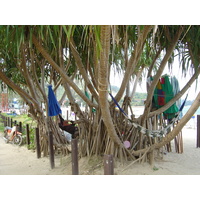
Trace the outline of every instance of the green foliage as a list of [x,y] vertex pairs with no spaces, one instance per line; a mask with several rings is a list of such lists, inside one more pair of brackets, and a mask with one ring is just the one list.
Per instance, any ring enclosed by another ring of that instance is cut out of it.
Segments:
[[28,145],[28,149],[34,149],[32,150],[36,149],[35,138],[35,128],[31,127],[32,128],[29,128],[30,133],[29,134],[30,140],[30,144]]
[[4,130],[4,125],[1,118],[0,119],[0,132],[3,132]]
[[[37,79],[40,84],[43,78],[45,84],[52,83],[56,84],[61,78],[61,74],[55,71],[51,65],[46,61],[36,47],[32,43],[32,37],[34,34],[35,37],[55,62],[61,67],[66,67],[66,74],[70,77],[74,77],[82,81],[84,86],[84,81],[83,76],[77,67],[77,62],[72,52],[70,44],[74,44],[84,68],[89,77],[94,79],[90,81],[95,88],[94,80],[97,82],[97,60],[101,50],[101,39],[100,41],[101,26],[95,25],[34,25],[26,26],[22,25],[16,26],[0,26],[0,50],[1,68],[5,72],[7,77],[25,90],[27,90],[27,85],[25,77],[22,74],[19,67],[22,58],[21,51],[24,48],[28,71],[32,73],[33,67],[32,65],[34,62]],[[191,59],[193,57],[195,66],[199,64],[200,46],[200,26],[177,26],[159,25],[154,36],[153,29],[149,33],[142,47],[142,52],[136,67],[132,75],[136,75],[138,71],[144,68],[148,70],[152,63],[157,53],[161,49],[163,54],[169,46],[180,27],[184,30],[182,35],[176,48],[179,52],[183,71],[187,71],[188,68],[191,67]],[[115,71],[124,73],[126,69],[128,59],[133,53],[138,41],[137,41],[141,33],[145,30],[145,26],[133,25],[117,25],[111,26],[109,67],[118,69]],[[131,105],[143,105],[143,101],[147,97],[135,94]],[[162,56],[156,58],[153,68],[157,71],[158,70]],[[83,102],[77,94],[73,93],[73,97],[80,103]],[[174,51],[170,60],[171,64],[176,54]],[[112,88],[112,91],[116,92],[116,88]],[[43,69],[45,77],[42,78]],[[31,52],[33,53],[33,59],[32,61]]]
[[[27,147],[30,149],[35,149],[35,130],[36,124],[30,116],[29,118],[26,114],[22,115],[15,115],[17,116],[12,115],[8,115],[4,113],[1,115],[5,115],[4,116],[12,118],[13,122],[14,122],[16,119],[17,123],[22,122],[22,133],[24,140],[23,138],[24,142],[22,143],[26,143],[26,124],[29,124],[29,131],[30,141],[30,145]],[[2,118],[0,118],[0,132],[3,132],[4,130],[4,124],[2,122]]]

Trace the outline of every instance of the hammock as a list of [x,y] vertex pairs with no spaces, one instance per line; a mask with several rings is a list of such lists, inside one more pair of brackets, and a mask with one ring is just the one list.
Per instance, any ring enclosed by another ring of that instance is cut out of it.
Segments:
[[69,125],[69,121],[65,120],[64,120],[60,114],[59,115],[60,121],[59,126],[62,130],[66,131],[71,134],[74,135],[77,130],[78,132],[78,129],[75,125],[74,121],[70,121],[72,123],[70,124]]
[[131,120],[125,112],[120,106],[116,100],[110,92],[109,94],[116,105],[119,109],[124,115],[133,125],[136,128],[142,133],[148,135],[146,136],[155,137],[163,137],[164,134],[165,136],[165,134],[170,132],[171,128],[176,121],[178,121],[180,114],[183,109],[187,99],[188,95],[189,94],[187,94],[185,99],[181,106],[180,107],[174,118],[170,120],[170,123],[166,126],[162,126],[164,127],[160,130],[151,130],[147,129],[136,123]]
[[110,92],[109,94],[116,105],[123,114],[127,117],[129,116],[125,113],[125,112],[120,106],[116,100],[112,95]]

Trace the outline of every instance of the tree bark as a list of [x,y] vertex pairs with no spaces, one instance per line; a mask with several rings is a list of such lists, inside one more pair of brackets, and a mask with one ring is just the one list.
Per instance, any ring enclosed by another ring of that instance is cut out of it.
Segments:
[[199,92],[194,102],[191,106],[190,108],[187,112],[183,117],[172,131],[165,137],[163,139],[160,143],[157,143],[152,146],[152,148],[158,148],[156,149],[160,148],[168,143],[176,137],[180,132],[185,125],[191,118],[199,107],[200,105],[200,92]]
[[139,35],[139,37],[137,41],[136,47],[135,47],[133,52],[132,53],[127,65],[123,80],[120,88],[116,96],[115,97],[116,101],[119,101],[121,98],[130,79],[131,75],[132,75],[137,64],[142,53],[143,47],[146,39],[148,35],[152,28],[152,26],[145,26],[143,30]]
[[173,52],[176,45],[183,30],[181,26],[180,26],[174,38],[174,39],[167,50],[165,55],[156,74],[154,77],[154,78],[148,91],[148,93],[145,106],[144,112],[142,118],[143,118],[142,121],[147,117],[150,111],[151,107],[152,98],[154,93],[154,90],[158,81],[161,76],[166,65]]
[[36,107],[39,113],[43,113],[39,108],[38,106],[38,102],[27,93],[12,81],[8,78],[7,77],[0,69],[0,76],[2,81],[4,82],[14,90],[22,97],[24,101],[30,104],[33,104],[38,107]]
[[190,108],[187,112],[179,122],[173,129],[173,130],[164,137],[161,142],[158,142],[154,144],[149,147],[135,151],[133,150],[132,152],[134,156],[138,156],[145,153],[146,151],[150,152],[154,150],[154,149],[158,149],[164,146],[174,139],[180,132],[185,125],[191,118],[199,107],[200,105],[200,92],[199,92],[194,102]]
[[110,42],[110,26],[101,26],[101,43],[102,49],[100,55],[100,66],[98,76],[99,74],[98,78],[99,88],[98,87],[99,95],[99,102],[102,115],[102,118],[107,129],[108,133],[111,138],[117,145],[122,146],[122,143],[117,135],[115,130],[110,112],[110,109],[108,101],[108,68],[109,70],[108,64],[109,60]]
[[42,46],[37,40],[35,36],[33,34],[32,39],[35,46],[38,50],[43,56],[45,58],[46,58],[49,63],[50,64],[51,64],[54,69],[61,75],[63,79],[67,81],[68,83],[76,92],[89,106],[97,108],[98,106],[89,100],[85,95],[78,87],[70,78],[71,77],[68,77],[63,69],[57,65],[53,59],[51,57],[45,50]]
[[85,80],[85,83],[92,94],[97,102],[98,102],[98,96],[95,90],[93,84],[92,86],[90,79],[89,81],[88,75],[82,62],[78,52],[77,51],[75,47],[75,44],[71,38],[70,44],[70,48],[71,46],[72,53],[76,61],[77,67],[78,65],[79,71],[80,71],[82,75],[84,80]]
[[199,76],[200,72],[200,68],[198,68],[196,72],[191,78],[188,82],[179,93],[175,95],[173,99],[172,99],[166,104],[157,110],[150,113],[149,113],[148,117],[153,117],[151,116],[157,115],[164,112],[166,110],[171,106],[179,99],[183,96],[188,89],[193,83],[198,76]]

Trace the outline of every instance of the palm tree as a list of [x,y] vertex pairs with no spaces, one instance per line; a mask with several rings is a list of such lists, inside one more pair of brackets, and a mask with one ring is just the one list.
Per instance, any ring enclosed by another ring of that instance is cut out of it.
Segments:
[[[184,125],[194,113],[199,105],[199,94],[187,115],[181,119],[178,125],[169,133],[161,139],[157,136],[153,138],[141,132],[138,127],[148,128],[150,122],[156,116],[161,114],[179,99],[187,90],[190,85],[195,81],[199,74],[199,61],[198,44],[194,41],[198,41],[198,34],[194,34],[199,30],[199,26],[132,26],[24,26],[20,27],[16,26],[11,28],[5,27],[1,28],[2,44],[10,44],[1,46],[1,56],[4,61],[1,68],[0,74],[3,81],[15,90],[31,105],[37,105],[31,112],[35,109],[35,116],[37,120],[41,112],[40,103],[37,97],[42,97],[44,103],[46,103],[46,97],[44,87],[45,81],[54,81],[54,86],[59,83],[64,88],[72,107],[78,116],[85,123],[79,124],[80,132],[80,152],[81,156],[91,155],[95,154],[100,155],[104,153],[111,154],[122,159],[139,159],[143,158],[155,150],[170,142],[180,131]],[[153,94],[157,83],[168,61],[173,61],[174,52],[178,50],[183,70],[186,71],[186,64],[193,63],[188,67],[194,69],[194,75],[182,90],[169,102],[161,108],[151,112]],[[121,86],[114,98],[118,102],[122,99],[124,99],[122,106],[127,113],[130,102],[134,94],[134,89],[130,91],[129,83],[132,77],[136,77],[135,86],[138,84],[138,80],[145,71],[148,71],[148,76],[154,76],[154,80],[148,90],[148,94],[145,106],[145,111],[139,119],[133,117],[131,121],[114,109],[115,105],[113,101],[109,101],[109,79],[110,71],[115,67],[124,74]],[[6,60],[13,63],[17,66],[17,71],[21,77],[25,77],[23,81],[25,89],[29,89],[29,93],[20,89],[21,83],[17,82],[18,87],[9,77],[9,66],[15,66],[7,63]],[[78,104],[76,103],[71,91],[72,89],[77,93],[88,106],[87,113],[82,112]],[[84,83],[84,91],[80,90],[75,81],[75,77]],[[126,149],[122,143],[128,139],[131,143],[131,149]],[[51,127],[55,132],[55,138],[59,137],[59,131],[55,131],[55,126]],[[35,85],[40,92],[40,96],[34,92]],[[45,120],[45,116],[38,121],[41,121],[40,126]],[[57,143],[63,143],[63,141],[56,139]],[[134,127],[133,122],[140,126]],[[91,98],[84,94],[89,93]],[[189,59],[191,62],[184,62]],[[45,142],[47,138],[43,137]],[[18,45],[13,48],[14,44]]]

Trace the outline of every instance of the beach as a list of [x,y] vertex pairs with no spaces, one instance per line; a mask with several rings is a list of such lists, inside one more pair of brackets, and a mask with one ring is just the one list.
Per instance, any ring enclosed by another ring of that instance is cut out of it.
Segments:
[[[128,161],[121,163],[117,160],[115,161],[114,170],[114,175],[187,175],[196,175],[200,174],[200,148],[196,148],[196,139],[197,135],[196,128],[197,127],[187,126],[182,130],[183,140],[183,153],[180,154],[175,152],[174,141],[171,142],[172,148],[172,152],[167,152],[164,150],[163,158],[156,158],[152,167],[149,163],[144,162],[143,164],[137,162],[131,165],[132,161]],[[72,175],[71,155],[66,156],[60,155],[55,155],[55,168],[51,170],[50,162],[48,157],[42,157],[38,160],[36,153],[31,150],[29,150],[24,146],[20,147],[10,144],[6,144],[2,137],[3,135],[1,133],[0,142],[0,175]],[[93,156],[91,159],[83,158],[79,159],[79,175],[104,175],[103,161],[103,157],[97,157]]]
[[[132,164],[132,161],[121,163],[117,160],[114,160],[114,172],[115,176],[100,176],[104,174],[103,157],[82,158],[78,160],[80,176],[71,176],[72,172],[71,155],[65,156],[59,155],[55,155],[55,168],[51,170],[49,157],[37,158],[36,152],[29,150],[24,146],[20,147],[10,144],[6,144],[2,138],[2,134],[0,134],[0,173],[1,177],[0,186],[2,189],[2,196],[6,199],[16,199],[24,200],[28,198],[33,199],[47,199],[51,200],[56,199],[76,198],[77,199],[86,198],[90,200],[94,199],[96,193],[99,199],[107,198],[112,199],[125,199],[129,198],[133,195],[137,198],[143,198],[153,199],[161,195],[163,200],[169,199],[169,196],[173,196],[173,198],[182,199],[186,197],[195,198],[198,196],[198,182],[199,176],[192,175],[200,175],[200,148],[196,148],[196,141],[197,135],[196,128],[186,125],[182,131],[183,137],[183,153],[179,154],[175,152],[174,141],[171,142],[172,148],[172,152],[165,152],[162,159],[156,157],[154,164],[144,163],[136,163]],[[13,187],[11,191],[9,186]]]

